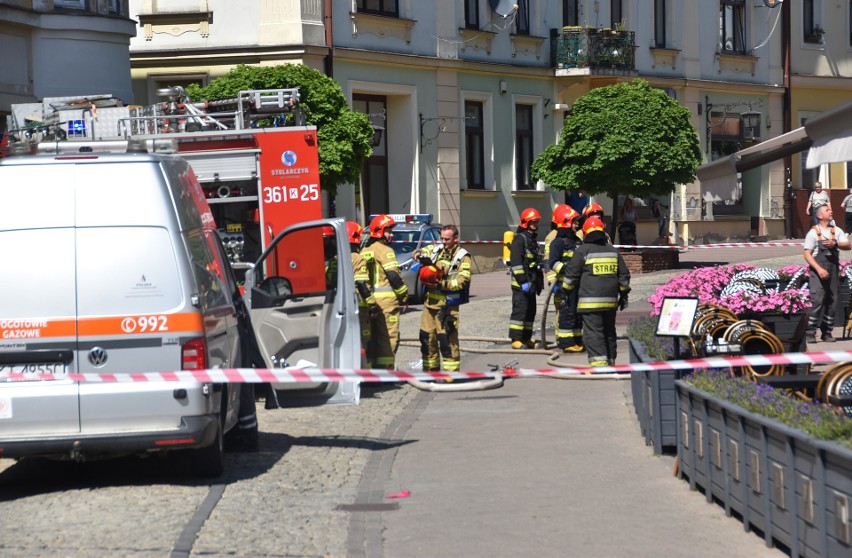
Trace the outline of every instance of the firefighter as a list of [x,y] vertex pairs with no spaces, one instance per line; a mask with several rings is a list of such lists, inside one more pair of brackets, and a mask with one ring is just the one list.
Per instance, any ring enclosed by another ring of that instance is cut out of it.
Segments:
[[585,208],[579,223],[581,228],[577,234],[579,239],[583,241],[584,233],[582,229],[586,219],[593,217],[597,217],[602,223],[604,220],[604,212],[602,206],[595,202],[588,204]]
[[337,275],[338,265],[336,249],[336,243],[334,229],[330,226],[325,226],[322,230],[324,258],[324,270],[326,281],[326,290],[331,290],[335,288],[337,284]]
[[532,339],[534,322],[536,313],[536,298],[543,288],[544,280],[541,258],[536,243],[538,227],[542,215],[534,208],[527,208],[522,211],[518,228],[512,241],[510,255],[510,265],[512,296],[512,308],[509,327],[509,337],[513,349],[535,348],[535,343]]
[[577,312],[577,301],[576,290],[570,289],[563,289],[564,273],[574,254],[575,249],[579,242],[576,232],[575,227],[580,215],[568,205],[555,216],[557,224],[557,235],[552,243],[548,265],[555,277],[553,287],[555,295],[559,296],[561,305],[557,317],[556,335],[558,348],[565,352],[581,352],[584,348],[582,338],[582,324],[581,319]]
[[564,274],[563,287],[567,293],[573,290],[577,291],[577,312],[582,316],[584,340],[590,366],[605,366],[614,364],[617,355],[615,322],[617,309],[626,309],[630,287],[630,273],[620,253],[608,241],[602,221],[596,217],[589,217],[584,224],[584,243],[576,248]]
[[357,222],[347,221],[347,233],[350,246],[355,285],[358,296],[359,316],[359,323],[361,335],[362,357],[361,363],[363,368],[372,368],[373,364],[372,329],[372,318],[378,315],[380,311],[372,290],[366,261],[360,252],[363,228]]
[[422,267],[420,271],[421,282],[426,286],[426,293],[422,315],[419,335],[424,371],[438,371],[440,363],[444,371],[451,372],[460,371],[459,333],[460,305],[467,303],[469,299],[469,288],[471,277],[471,257],[467,250],[460,247],[458,228],[454,225],[445,225],[441,231],[441,243],[426,247],[419,256],[422,263],[427,264],[426,257],[431,263]]
[[[552,269],[550,265],[550,253],[552,242],[556,238],[558,230],[557,223],[557,217],[563,213],[566,208],[571,209],[567,204],[558,204],[553,210],[550,229],[544,240],[544,256],[543,260],[547,271],[545,277],[547,281],[547,285],[553,287],[556,283],[556,274]],[[560,305],[559,298],[558,289],[554,289],[553,294],[553,299],[556,319],[558,322],[558,314]]]
[[369,225],[370,237],[361,253],[367,263],[369,282],[373,289],[374,296],[381,311],[373,321],[374,367],[382,369],[393,369],[396,351],[399,343],[399,326],[400,306],[407,301],[407,286],[402,278],[395,254],[390,244],[393,237],[392,229],[396,224],[393,218],[385,214],[375,216]]

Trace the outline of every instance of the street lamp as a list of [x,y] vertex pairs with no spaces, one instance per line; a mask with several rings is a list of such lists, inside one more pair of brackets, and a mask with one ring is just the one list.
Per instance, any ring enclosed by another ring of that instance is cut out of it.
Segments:
[[747,141],[760,140],[761,136],[760,124],[761,122],[761,113],[750,110],[740,114],[741,126],[741,131],[742,139]]

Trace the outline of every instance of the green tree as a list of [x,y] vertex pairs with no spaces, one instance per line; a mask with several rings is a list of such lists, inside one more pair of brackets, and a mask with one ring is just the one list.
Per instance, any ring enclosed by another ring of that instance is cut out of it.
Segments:
[[606,193],[615,201],[619,193],[641,198],[671,194],[676,184],[691,183],[695,178],[695,170],[702,162],[699,140],[691,124],[689,111],[659,89],[652,88],[644,79],[594,89],[576,101],[570,114],[566,119],[558,143],[547,147],[532,163],[532,178],[558,190],[583,190],[590,195]]
[[367,115],[350,109],[338,83],[331,78],[314,69],[304,65],[286,64],[274,66],[260,67],[240,65],[203,87],[192,85],[186,89],[193,100],[211,100],[237,97],[240,90],[288,88],[299,87],[301,106],[305,112],[307,124],[317,127],[321,188],[334,198],[339,185],[355,183],[358,179],[365,160],[372,152],[370,141],[374,131]]

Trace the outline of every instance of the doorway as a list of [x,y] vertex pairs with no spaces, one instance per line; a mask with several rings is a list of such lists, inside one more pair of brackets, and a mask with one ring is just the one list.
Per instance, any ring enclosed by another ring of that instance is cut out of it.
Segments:
[[368,115],[374,128],[381,131],[374,134],[372,143],[373,153],[366,161],[362,170],[360,184],[356,184],[355,200],[356,204],[356,214],[362,215],[366,222],[370,214],[389,213],[388,161],[387,152],[386,129],[387,97],[376,95],[353,94],[353,109]]

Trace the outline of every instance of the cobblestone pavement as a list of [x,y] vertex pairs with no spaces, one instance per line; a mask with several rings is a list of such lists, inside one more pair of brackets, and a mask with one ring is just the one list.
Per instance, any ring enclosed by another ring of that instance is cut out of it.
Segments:
[[[407,426],[394,423],[417,401],[425,405],[424,393],[404,384],[365,386],[360,406],[264,410],[260,402],[261,452],[254,454],[228,454],[225,475],[213,485],[190,479],[184,462],[176,458],[127,459],[81,464],[0,459],[0,553],[5,557],[148,556],[314,556],[318,557],[383,556],[380,516],[338,510],[338,506],[369,500],[380,501],[396,449],[411,441],[403,439]],[[479,296],[462,311],[461,335],[506,339],[510,300],[506,281],[505,296]],[[463,369],[485,370],[492,364],[502,365],[520,357],[524,367],[545,367],[547,353],[499,353],[463,353]],[[400,369],[419,369],[419,348],[409,340],[400,347],[397,364]],[[666,278],[665,271],[645,277],[634,276],[634,300],[639,307],[644,288],[651,291]],[[411,307],[401,318],[402,338],[416,340],[421,307]],[[506,345],[484,340],[464,344],[484,351],[505,349]],[[203,521],[196,540],[184,538],[193,521]],[[197,512],[207,500],[215,504],[208,516]],[[348,540],[353,525],[363,540]],[[622,345],[619,362],[626,362],[626,351]],[[583,364],[581,355],[572,363]],[[624,389],[612,382],[613,389]]]

